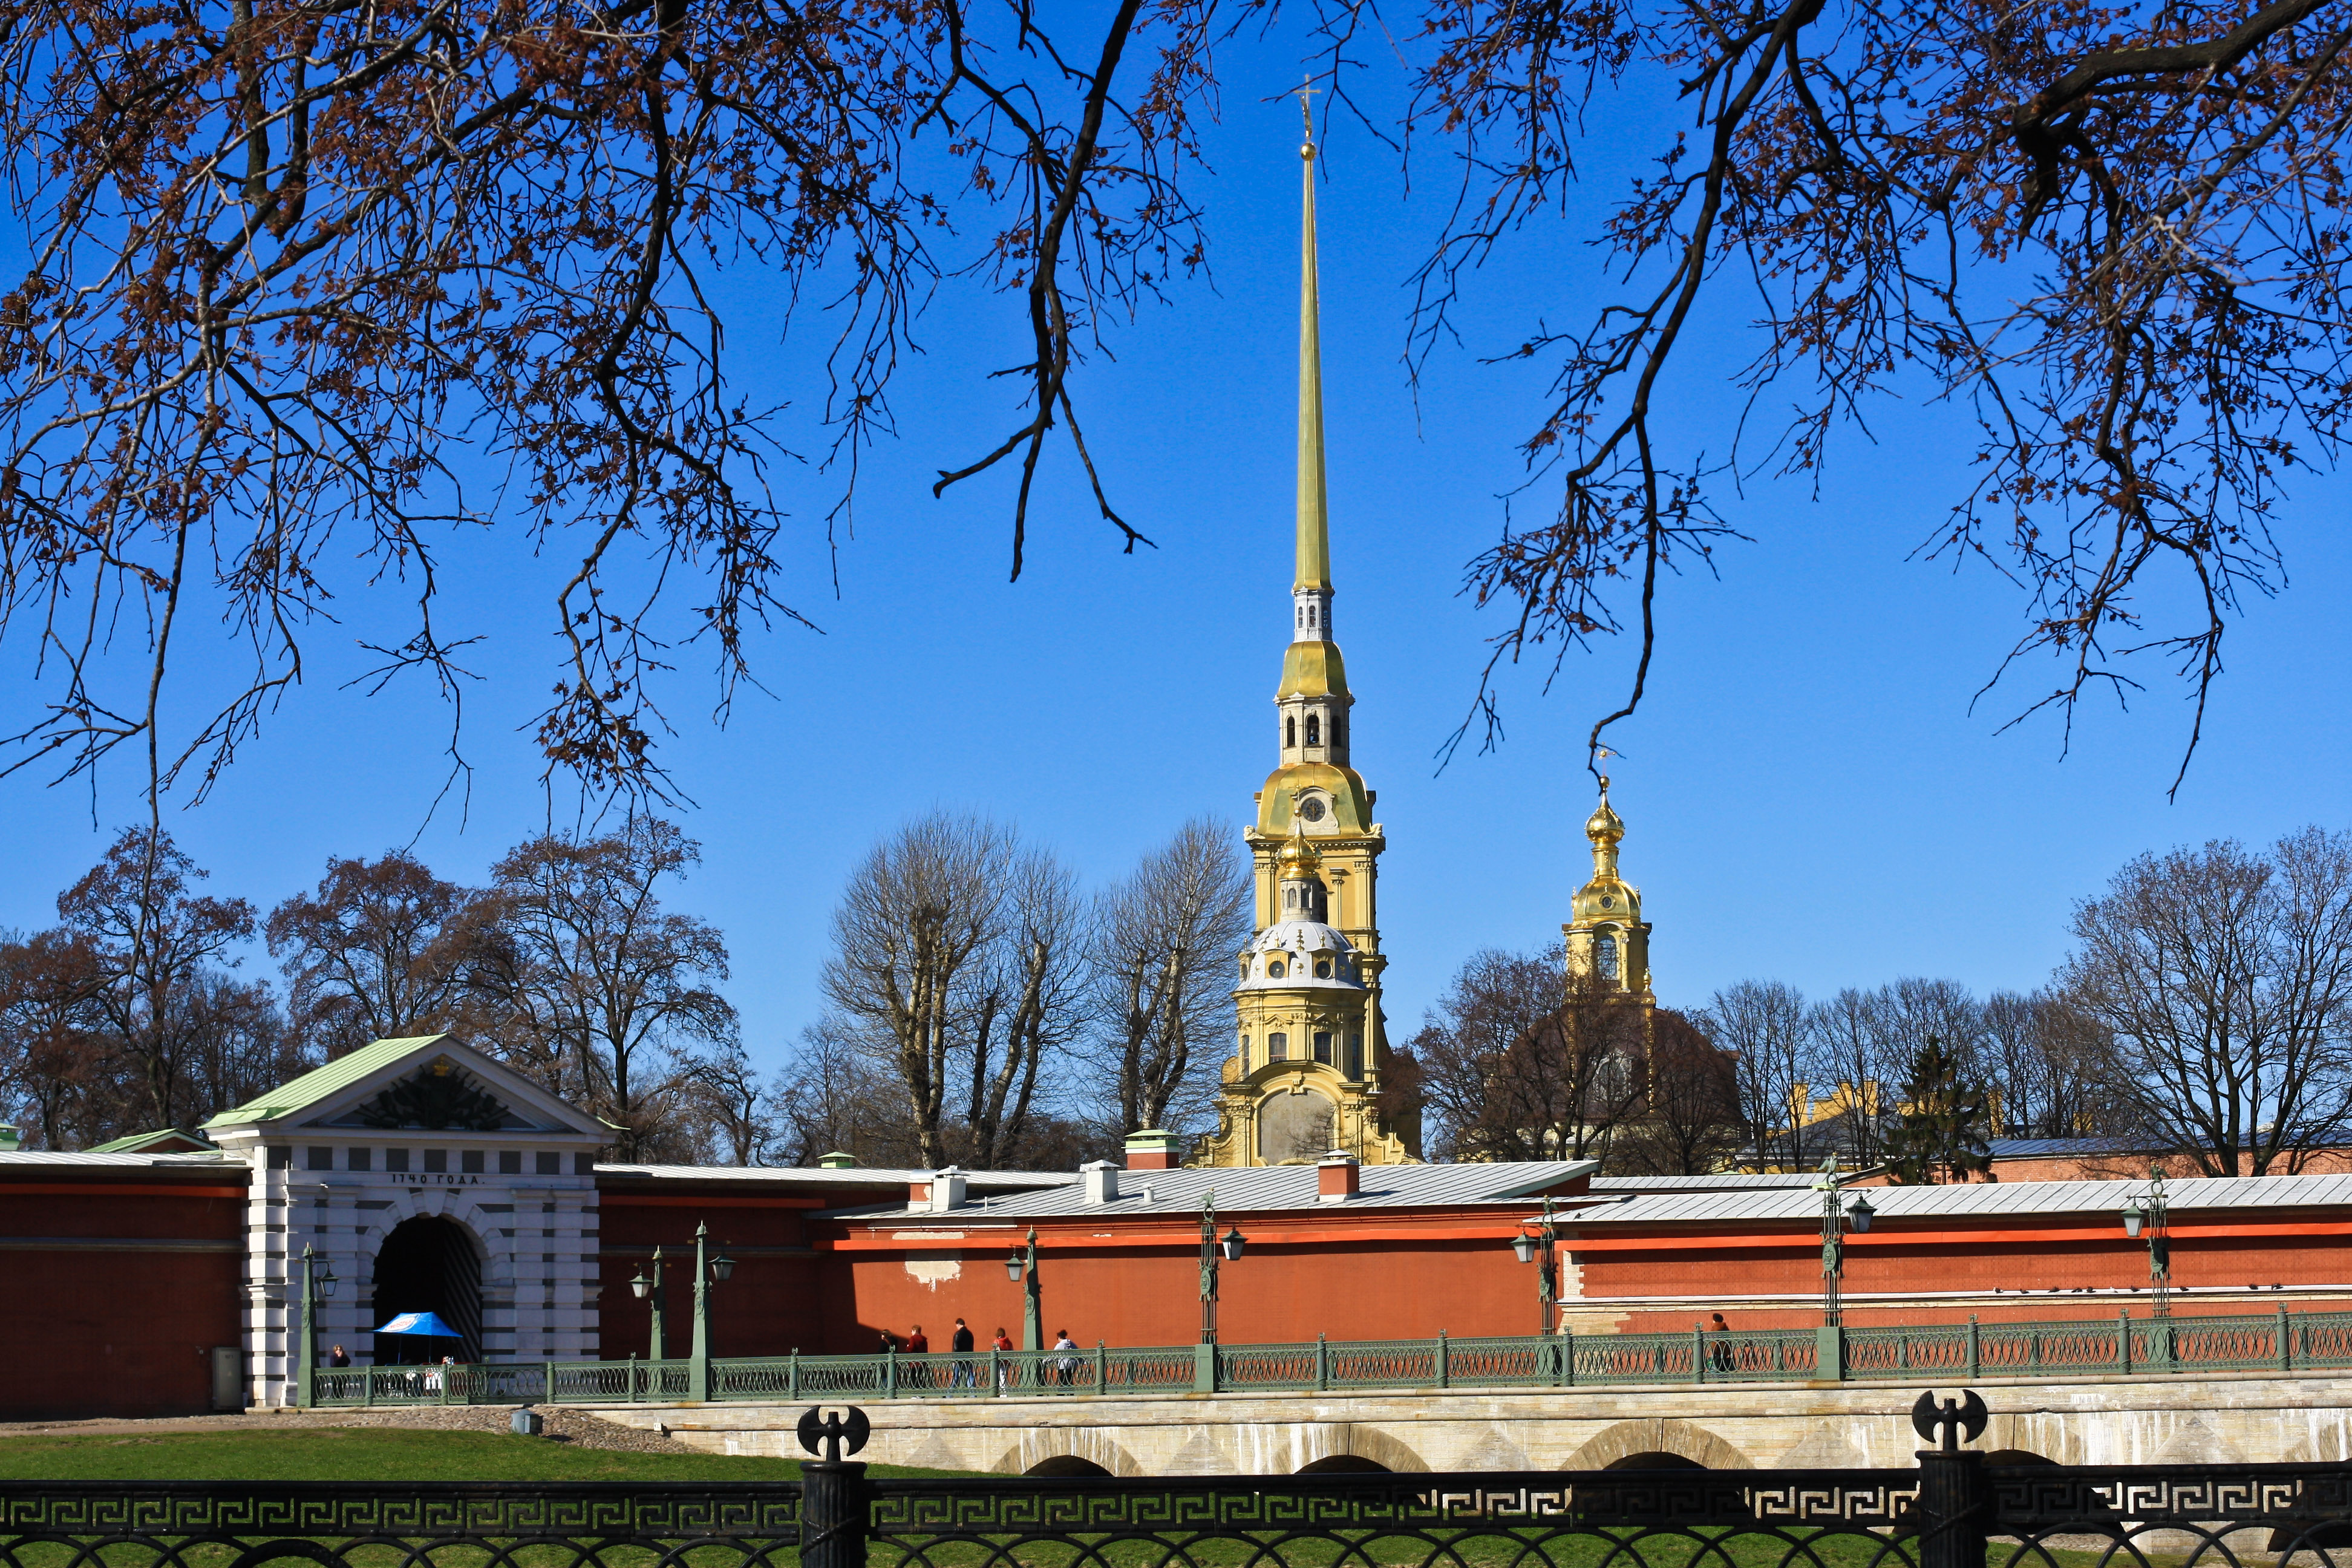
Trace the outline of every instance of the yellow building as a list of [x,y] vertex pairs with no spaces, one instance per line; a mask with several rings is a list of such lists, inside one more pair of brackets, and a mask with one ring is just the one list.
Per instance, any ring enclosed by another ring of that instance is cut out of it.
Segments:
[[1639,996],[1645,1005],[1654,1004],[1649,961],[1650,925],[1642,920],[1640,889],[1626,883],[1619,874],[1619,846],[1624,835],[1624,824],[1608,802],[1609,779],[1601,776],[1600,802],[1584,826],[1591,849],[1594,875],[1573,896],[1570,920],[1562,926],[1567,967],[1570,974],[1593,976]]
[[1291,633],[1276,701],[1278,763],[1256,797],[1256,821],[1246,836],[1255,864],[1257,935],[1240,957],[1235,1053],[1223,1066],[1217,1131],[1200,1143],[1192,1163],[1210,1166],[1275,1165],[1342,1149],[1367,1163],[1405,1163],[1418,1159],[1417,1117],[1389,1126],[1376,1108],[1387,1051],[1381,1011],[1375,878],[1384,835],[1370,815],[1375,797],[1349,763],[1352,702],[1333,629],[1320,384],[1312,142],[1300,149],[1304,162],[1296,557]]

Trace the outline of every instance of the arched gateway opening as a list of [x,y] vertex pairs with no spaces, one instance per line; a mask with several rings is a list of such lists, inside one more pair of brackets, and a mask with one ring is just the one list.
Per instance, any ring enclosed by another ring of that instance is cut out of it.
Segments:
[[415,1364],[454,1354],[461,1363],[482,1360],[481,1252],[469,1228],[441,1216],[416,1216],[397,1225],[384,1239],[375,1260],[373,1305],[373,1322],[381,1324],[405,1311],[432,1311],[463,1336],[461,1343],[408,1335],[380,1335],[375,1339],[375,1364]]

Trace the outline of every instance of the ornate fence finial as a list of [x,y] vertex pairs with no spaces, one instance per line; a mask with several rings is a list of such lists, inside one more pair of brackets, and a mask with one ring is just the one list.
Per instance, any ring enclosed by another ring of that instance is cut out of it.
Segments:
[[1988,1407],[1973,1390],[1963,1391],[1960,1399],[1937,1402],[1932,1391],[1922,1394],[1912,1408],[1912,1423],[1916,1432],[1927,1441],[1938,1443],[1944,1452],[1957,1452],[1962,1440],[1974,1440],[1983,1433],[1989,1418]]
[[797,1438],[803,1449],[814,1456],[818,1454],[821,1443],[826,1449],[822,1458],[826,1464],[841,1463],[845,1452],[854,1455],[864,1447],[871,1432],[870,1421],[861,1408],[847,1407],[845,1421],[841,1414],[824,1415],[821,1407],[812,1407],[803,1414],[797,1426]]

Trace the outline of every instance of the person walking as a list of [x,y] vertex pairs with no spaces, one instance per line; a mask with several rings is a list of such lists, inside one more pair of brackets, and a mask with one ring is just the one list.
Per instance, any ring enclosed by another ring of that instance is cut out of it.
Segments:
[[879,1333],[878,1353],[888,1355],[897,1352],[899,1347],[896,1337],[890,1331],[884,1329]]
[[[995,1331],[992,1347],[1001,1356],[1012,1352],[1014,1347],[1003,1327],[1000,1326]],[[1013,1365],[1000,1362],[997,1373],[997,1392],[1001,1394],[1008,1383],[1015,1380],[1015,1369]]]
[[349,1367],[352,1363],[351,1359],[344,1346],[336,1343],[331,1348],[328,1360],[328,1366],[337,1368]]
[[[920,1324],[911,1325],[911,1331],[905,1343],[905,1352],[910,1356],[928,1356],[929,1349],[928,1340]],[[904,1369],[902,1375],[912,1386],[924,1387],[932,1386],[933,1369],[927,1365],[919,1365]]]
[[951,1374],[951,1387],[971,1387],[976,1385],[975,1367],[970,1354],[974,1349],[974,1336],[964,1319],[957,1317],[950,1348],[957,1357]]
[[1712,1344],[1711,1363],[1716,1371],[1727,1373],[1734,1369],[1733,1351],[1729,1342],[1727,1323],[1723,1314],[1718,1311],[1712,1314],[1707,1331]]
[[[1073,1384],[1080,1363],[1076,1353],[1063,1357],[1056,1363],[1057,1381],[1064,1386]],[[1076,1352],[1079,1348],[1066,1328],[1056,1331],[1057,1336],[1053,1350],[1059,1352],[1065,1351]]]

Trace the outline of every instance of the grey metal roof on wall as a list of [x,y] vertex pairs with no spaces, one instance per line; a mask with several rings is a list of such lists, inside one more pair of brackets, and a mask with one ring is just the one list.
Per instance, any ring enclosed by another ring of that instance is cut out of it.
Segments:
[[[596,1173],[664,1179],[711,1180],[841,1187],[890,1187],[930,1181],[935,1173],[931,1170],[856,1167],[824,1168],[797,1167],[668,1165],[600,1163],[594,1167]],[[961,1171],[971,1187],[1011,1190],[1045,1188],[1075,1184],[1079,1178],[1074,1173],[1040,1172]]]
[[2148,1152],[2139,1143],[2130,1140],[2109,1138],[2050,1138],[2042,1139],[1993,1139],[1986,1144],[1992,1159],[2113,1155]]
[[1592,1191],[1616,1193],[1735,1191],[1811,1188],[1814,1178],[1811,1173],[1785,1173],[1759,1174],[1732,1173],[1693,1176],[1595,1176],[1591,1184]]
[[1328,1204],[1319,1201],[1318,1170],[1313,1165],[1118,1172],[1120,1197],[1108,1205],[1090,1204],[1080,1187],[996,1195],[943,1212],[901,1206],[828,1211],[832,1216],[871,1220],[903,1219],[941,1225],[963,1220],[1045,1218],[1062,1215],[1119,1216],[1195,1215],[1212,1190],[1219,1213],[1248,1214],[1294,1210],[1338,1212],[1386,1208],[1511,1204],[1594,1170],[1596,1161],[1447,1164],[1367,1165],[1359,1168],[1360,1191],[1353,1198]]
[[[2060,1181],[1847,1188],[1848,1199],[1864,1194],[1881,1219],[1891,1222],[2044,1214],[2095,1214],[2106,1218],[2117,1214],[2130,1195],[2144,1191],[2146,1182]],[[1776,1191],[1643,1194],[1574,1215],[1576,1225],[1811,1223],[1821,1216],[1821,1198],[1815,1191]],[[2170,1210],[2236,1210],[2352,1205],[2352,1174],[2184,1179],[2168,1182],[2165,1192]]]
[[160,1153],[32,1151],[0,1152],[0,1173],[15,1169],[72,1167],[91,1168],[192,1169],[202,1170],[228,1166],[242,1176],[248,1169],[244,1162],[228,1159],[219,1152],[198,1152]]

